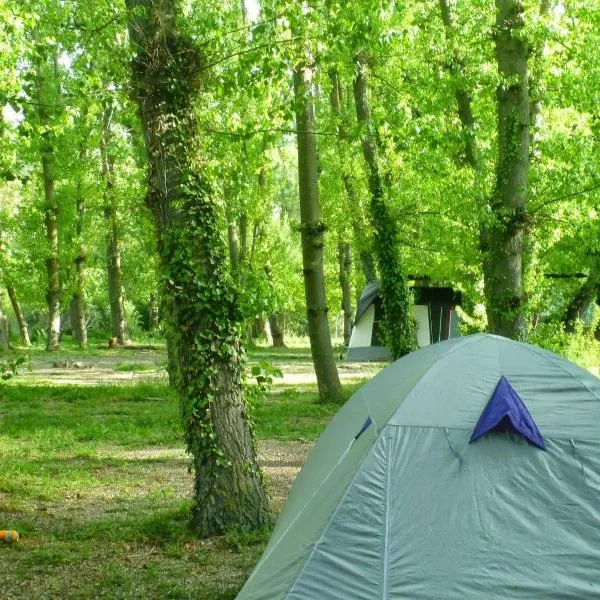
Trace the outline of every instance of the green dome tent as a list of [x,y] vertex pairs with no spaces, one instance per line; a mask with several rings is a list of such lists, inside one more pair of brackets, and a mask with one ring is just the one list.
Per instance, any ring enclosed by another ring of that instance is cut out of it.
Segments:
[[600,598],[600,380],[563,358],[533,346],[483,334],[433,344],[396,361],[359,390],[336,415],[311,452],[290,493],[267,548],[237,600],[499,599]]

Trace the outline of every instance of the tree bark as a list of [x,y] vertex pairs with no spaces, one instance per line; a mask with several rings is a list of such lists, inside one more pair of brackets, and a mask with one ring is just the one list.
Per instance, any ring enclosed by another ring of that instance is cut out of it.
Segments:
[[120,235],[117,209],[114,194],[114,158],[110,150],[111,136],[111,124],[113,113],[113,107],[106,106],[103,115],[103,125],[101,145],[102,169],[102,175],[105,183],[104,196],[104,215],[107,228],[106,242],[107,246],[107,271],[109,300],[111,315],[111,335],[116,338],[119,345],[124,345],[127,341],[122,282],[120,244]]
[[323,264],[324,228],[320,212],[318,182],[318,166],[312,82],[312,71],[305,67],[298,67],[293,71],[296,114],[299,191],[304,282],[309,335],[313,362],[317,378],[320,400],[324,402],[331,401],[340,402],[344,396],[333,354],[329,327]]
[[338,248],[339,276],[339,280],[342,293],[342,301],[341,306],[344,320],[343,327],[343,333],[344,345],[348,347],[350,340],[352,325],[351,290],[351,273],[352,265],[350,244],[347,242],[340,241]]
[[337,138],[338,154],[340,158],[341,176],[348,203],[348,212],[364,276],[367,283],[377,281],[377,276],[371,247],[364,229],[363,207],[358,197],[349,166],[345,157],[349,151],[348,145],[341,142],[347,138],[347,123],[342,111],[342,94],[337,71],[333,70],[329,74],[331,85],[330,102],[333,113],[337,120]]
[[147,200],[156,225],[162,272],[165,318],[177,371],[175,385],[181,399],[187,447],[192,456],[195,478],[194,524],[203,534],[220,533],[233,527],[246,529],[264,526],[272,521],[257,460],[242,387],[243,353],[240,337],[241,316],[234,285],[227,273],[227,256],[220,230],[219,207],[208,178],[201,172],[199,129],[195,113],[195,103],[200,96],[202,67],[205,63],[193,41],[177,30],[176,0],[127,0],[130,17],[129,30],[135,54],[132,64],[134,95],[139,107],[150,167]]
[[386,203],[384,183],[378,161],[377,146],[369,109],[368,96],[367,68],[364,61],[358,57],[356,61],[357,72],[353,85],[357,119],[363,130],[361,143],[363,154],[369,173],[369,188],[371,196],[370,215],[374,231],[374,249],[379,269],[383,311],[383,323],[386,342],[394,359],[398,358],[410,352],[414,346],[414,331],[410,291],[407,277],[404,273],[399,253],[397,225],[391,217]]
[[7,290],[12,307],[18,324],[21,341],[25,347],[30,347],[31,345],[27,323],[18,299],[15,288],[13,284],[7,284]]
[[522,272],[522,255],[524,228],[526,221],[526,207],[530,136],[529,129],[530,108],[529,103],[527,62],[528,46],[524,37],[523,6],[519,0],[496,0],[497,13],[495,42],[496,54],[501,81],[497,89],[498,121],[498,157],[495,187],[491,204],[492,218],[489,233],[489,247],[485,259],[491,279],[488,289],[489,324],[491,332],[514,339],[524,339],[526,334]]

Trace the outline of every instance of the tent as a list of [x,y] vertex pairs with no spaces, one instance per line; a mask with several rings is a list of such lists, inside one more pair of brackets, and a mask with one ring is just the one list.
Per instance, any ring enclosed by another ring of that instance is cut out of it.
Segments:
[[490,335],[478,334],[427,346],[393,363],[364,385],[339,411],[312,450],[291,491],[264,554],[238,596],[238,600],[305,600],[442,599],[446,600],[515,599],[523,600],[600,598],[600,380],[567,360],[537,347]]
[[[438,287],[413,287],[414,298],[413,315],[416,322],[417,344],[421,347],[458,336],[459,318],[454,310],[455,306],[460,304],[460,295],[450,288]],[[384,344],[380,325],[382,310],[380,286],[378,282],[370,282],[365,287],[360,298],[348,348],[347,361],[354,362],[388,360],[391,356],[389,350]]]

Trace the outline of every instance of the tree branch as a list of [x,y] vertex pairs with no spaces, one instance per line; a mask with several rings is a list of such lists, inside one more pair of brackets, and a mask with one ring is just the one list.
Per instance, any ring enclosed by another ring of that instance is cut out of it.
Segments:
[[529,214],[534,214],[542,208],[551,204],[555,203],[571,198],[575,197],[600,189],[600,183],[588,188],[575,192],[563,195],[544,202],[540,204],[536,207],[531,210]]

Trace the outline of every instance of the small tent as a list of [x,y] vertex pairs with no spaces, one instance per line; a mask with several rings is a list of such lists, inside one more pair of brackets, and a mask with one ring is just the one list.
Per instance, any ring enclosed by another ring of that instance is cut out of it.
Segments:
[[360,389],[335,416],[308,457],[292,489],[265,552],[239,595],[237,600],[350,600],[441,599],[448,600],[513,599],[523,600],[600,598],[600,380],[567,360],[533,346],[490,335],[479,334],[427,346],[393,363]]
[[[444,340],[458,337],[459,318],[454,309],[460,302],[460,295],[450,288],[438,287],[414,287],[412,291],[414,296],[413,317],[416,323],[417,345],[421,347]],[[389,349],[385,345],[380,325],[382,316],[382,303],[379,282],[370,282],[365,286],[359,301],[348,349],[347,360],[353,362],[387,360],[391,357]]]

